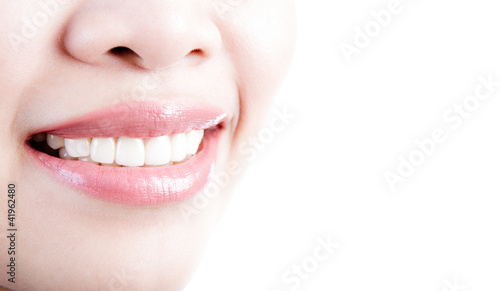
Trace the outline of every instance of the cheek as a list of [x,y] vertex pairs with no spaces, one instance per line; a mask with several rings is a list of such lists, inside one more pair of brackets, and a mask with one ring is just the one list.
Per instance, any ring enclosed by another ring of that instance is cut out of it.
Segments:
[[232,11],[228,11],[224,17],[225,21],[222,33],[226,33],[225,44],[236,70],[241,105],[240,112],[240,127],[251,127],[255,129],[266,112],[288,69],[292,58],[295,41],[295,9],[293,1],[287,0],[256,0],[243,3]]

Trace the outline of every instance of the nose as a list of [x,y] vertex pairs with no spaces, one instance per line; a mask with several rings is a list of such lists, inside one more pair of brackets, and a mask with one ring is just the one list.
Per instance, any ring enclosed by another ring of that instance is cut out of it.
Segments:
[[96,0],[87,2],[78,9],[68,21],[63,38],[63,45],[68,54],[80,61],[94,65],[116,65],[122,63],[134,65],[147,69],[158,69],[170,66],[181,61],[185,61],[191,64],[198,64],[211,58],[218,52],[221,46],[221,35],[216,25],[211,21],[208,6],[205,10],[200,2],[208,3],[212,1],[172,0],[160,0],[144,1],[122,0],[108,1]]

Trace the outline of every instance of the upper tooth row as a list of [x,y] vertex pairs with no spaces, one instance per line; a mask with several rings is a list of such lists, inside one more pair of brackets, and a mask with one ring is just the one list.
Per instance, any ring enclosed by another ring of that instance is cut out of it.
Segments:
[[104,164],[114,164],[132,167],[139,167],[145,165],[157,166],[175,162],[183,161],[187,156],[196,154],[204,134],[204,130],[193,130],[188,132],[145,139],[141,138],[133,138],[124,136],[117,138],[88,138],[74,139],[64,138],[53,135],[47,135],[46,140],[47,144],[53,149],[59,149],[59,157],[67,159],[78,158],[85,161]]

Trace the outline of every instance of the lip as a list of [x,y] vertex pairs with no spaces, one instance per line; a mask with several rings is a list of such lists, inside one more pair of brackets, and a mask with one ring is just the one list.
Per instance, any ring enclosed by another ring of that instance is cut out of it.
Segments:
[[147,102],[133,102],[129,103],[124,103],[87,114],[79,118],[54,126],[43,128],[33,133],[34,134],[44,132],[66,138],[101,137],[116,137],[120,136],[137,137],[145,138],[209,128],[218,124],[226,117],[226,114],[220,109],[206,105],[192,105],[162,104]]
[[205,136],[201,144],[198,153],[183,163],[169,166],[153,167],[112,167],[100,166],[81,161],[60,159],[34,149],[26,142],[26,150],[34,162],[54,177],[82,192],[98,199],[119,203],[133,205],[155,205],[184,200],[199,192],[209,181],[214,170],[218,142],[222,129],[215,127],[222,123],[226,116],[224,112],[216,108],[210,108],[203,106],[168,105],[153,103],[134,102],[115,106],[94,112],[49,128],[43,128],[33,133],[45,132],[67,138],[128,136],[133,137],[151,137],[194,130],[205,129]]

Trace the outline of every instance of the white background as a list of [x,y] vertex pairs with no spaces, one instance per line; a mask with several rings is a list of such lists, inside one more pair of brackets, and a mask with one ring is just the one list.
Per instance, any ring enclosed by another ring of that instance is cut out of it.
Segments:
[[[488,100],[481,102],[479,107],[456,131],[442,119],[443,113],[472,94],[479,83],[477,77],[491,74],[500,82],[500,7],[492,0],[461,1],[401,0],[402,12],[394,16],[389,24],[348,64],[340,48],[342,42],[353,44],[356,26],[362,29],[374,18],[369,12],[385,9],[390,1],[335,1],[303,0],[298,2],[299,35],[295,60],[289,76],[276,102],[275,108],[280,110],[285,106],[298,117],[262,151],[249,169],[211,241],[201,264],[187,290],[346,290],[423,291],[500,290],[500,137],[500,89]],[[435,128],[445,129],[448,139],[392,193],[384,177],[386,171],[397,172],[398,156],[408,157],[416,149],[415,140],[429,138]],[[311,256],[318,244],[315,240],[329,236],[342,245],[298,286],[283,282],[282,275]]]

